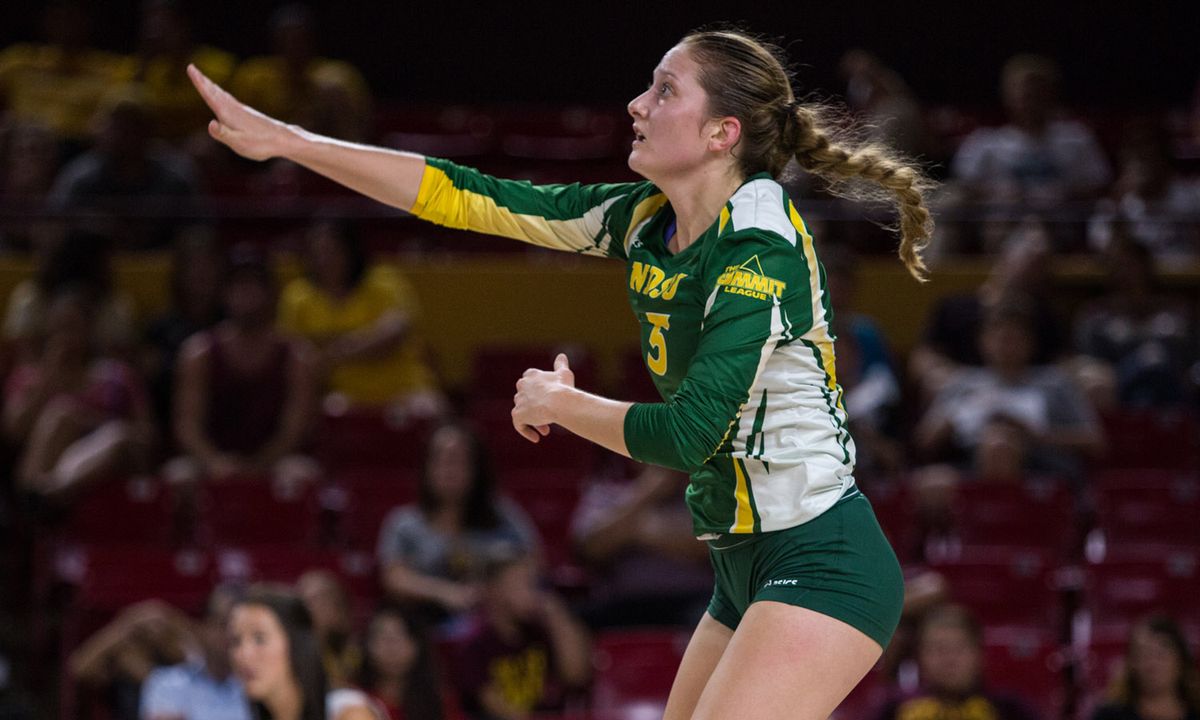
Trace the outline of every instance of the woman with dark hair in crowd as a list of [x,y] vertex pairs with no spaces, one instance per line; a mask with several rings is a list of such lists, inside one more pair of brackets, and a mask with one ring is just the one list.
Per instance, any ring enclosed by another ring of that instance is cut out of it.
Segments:
[[438,720],[456,715],[445,704],[450,694],[442,692],[430,647],[422,630],[413,624],[400,606],[386,602],[376,610],[367,627],[363,656],[364,660],[359,685],[376,700],[383,704],[392,720]]
[[246,597],[235,606],[229,621],[230,649],[231,661],[250,701],[252,717],[258,720],[378,720],[381,716],[362,692],[349,689],[328,690],[319,641],[314,630],[311,615],[298,595],[284,587],[262,585],[251,588]]
[[419,487],[418,503],[397,508],[385,519],[377,546],[384,589],[398,600],[421,603],[437,620],[468,609],[478,601],[477,581],[485,558],[496,545],[508,545],[534,551],[538,545],[537,535],[526,515],[514,502],[497,496],[486,450],[479,436],[464,423],[447,423],[430,436]]
[[1093,720],[1200,720],[1200,672],[1179,625],[1166,616],[1152,616],[1137,623],[1131,631],[1123,671],[1113,684],[1106,703],[1093,714]]
[[425,362],[423,345],[413,329],[419,310],[414,291],[406,279],[392,265],[372,263],[355,225],[344,221],[325,220],[311,227],[307,237],[306,276],[293,280],[285,288],[280,300],[280,323],[287,332],[306,338],[318,348],[324,390],[341,396],[352,404],[374,406],[395,405],[406,413],[422,416],[437,415],[446,407],[432,371]]

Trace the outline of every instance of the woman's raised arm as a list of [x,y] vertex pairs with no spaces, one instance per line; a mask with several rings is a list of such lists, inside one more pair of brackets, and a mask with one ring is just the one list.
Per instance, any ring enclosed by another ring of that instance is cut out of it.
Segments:
[[242,103],[207,77],[192,64],[187,70],[190,79],[215,116],[207,128],[211,136],[245,158],[263,160],[277,157],[290,160],[382,203],[405,210],[411,210],[416,200],[425,168],[425,158],[417,154],[346,142],[315,134],[272,118]]

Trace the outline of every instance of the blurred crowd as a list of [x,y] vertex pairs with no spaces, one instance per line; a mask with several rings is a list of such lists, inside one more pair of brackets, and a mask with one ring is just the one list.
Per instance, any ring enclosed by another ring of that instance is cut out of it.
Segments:
[[[130,719],[306,717],[318,705],[330,719],[575,717],[664,699],[638,683],[665,674],[712,593],[706,546],[693,540],[680,477],[555,437],[534,457],[506,427],[509,380],[494,357],[473,386],[449,387],[422,336],[421,304],[403,266],[368,237],[331,186],[285,162],[245,165],[207,138],[208,113],[182,71],[189,62],[263,112],[337,138],[391,143],[541,180],[620,168],[625,123],[574,109],[549,120],[494,121],[484,110],[450,109],[406,121],[377,110],[363,76],[348,62],[322,57],[315,12],[299,4],[277,10],[261,43],[274,54],[243,59],[198,41],[179,2],[145,0],[136,51],[122,56],[90,47],[87,5],[57,1],[45,12],[45,40],[0,49],[0,250],[35,267],[6,299],[0,362],[4,385],[0,585],[29,589],[0,596],[0,718],[79,717]],[[1131,564],[1167,561],[1166,580],[1197,590],[1194,515],[1171,525],[1152,502],[1192,513],[1200,493],[1200,306],[1200,84],[1194,108],[1091,116],[1064,106],[1057,65],[1047,56],[1015,55],[1001,69],[998,115],[924,106],[898,72],[865,50],[851,50],[840,64],[848,110],[868,134],[932,164],[943,181],[932,200],[939,221],[933,263],[974,256],[991,269],[977,289],[939,297],[908,356],[897,355],[884,324],[857,309],[860,260],[878,235],[838,220],[837,203],[802,176],[789,182],[818,239],[834,305],[839,377],[857,446],[858,477],[910,573],[904,621],[896,642],[846,718],[1004,720],[1074,716],[1106,720],[1200,719],[1199,613],[1154,588],[1106,616],[1099,568],[1081,582],[1069,569],[1107,567],[1130,527],[1150,526]],[[113,274],[113,258],[152,251],[170,255],[168,305],[144,319]],[[263,215],[287,205],[299,273],[281,272],[277,249],[253,230],[231,233],[221,211],[252,206]],[[969,587],[996,568],[1046,580],[1019,627],[1039,639],[1008,642],[1016,599]],[[1101,280],[1086,303],[1065,309],[1055,268],[1081,257]],[[200,580],[174,596],[134,581],[157,551],[170,553],[165,572]],[[1088,652],[1103,646],[1116,632],[1125,661],[1098,669]],[[998,647],[1028,666],[1029,676],[988,669]],[[983,512],[1016,491],[1017,505],[1000,523]],[[1134,494],[1149,522],[1120,515],[1122,493]],[[964,582],[953,570],[1004,546]],[[979,526],[1017,528],[1015,536],[971,537]],[[100,556],[113,547],[115,567],[101,573]],[[583,383],[589,367],[585,356],[571,359]],[[655,628],[657,646],[630,628]],[[645,384],[625,377],[618,395]],[[1057,515],[1035,515],[1055,498]]]

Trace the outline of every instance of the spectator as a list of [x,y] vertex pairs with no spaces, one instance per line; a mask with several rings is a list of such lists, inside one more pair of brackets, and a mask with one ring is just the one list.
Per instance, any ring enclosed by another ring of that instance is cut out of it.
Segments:
[[96,353],[124,357],[130,354],[135,339],[133,305],[129,298],[113,288],[108,239],[83,230],[73,230],[65,236],[48,236],[44,243],[36,246],[36,266],[34,278],[24,280],[15,287],[9,297],[4,324],[4,339],[14,344],[19,357],[29,359],[41,350],[38,346],[46,331],[47,309],[51,301],[68,287],[85,293],[85,302],[91,310],[90,336]]
[[694,539],[691,518],[685,505],[678,500],[687,478],[663,468],[647,466],[635,482],[596,481],[589,486],[576,510],[571,529],[578,556],[597,574],[584,614],[590,628],[623,625],[664,625],[693,626],[704,612],[711,596],[712,576],[707,547]]
[[225,273],[226,259],[219,244],[206,228],[194,226],[175,241],[171,260],[169,306],[165,312],[148,324],[142,351],[142,366],[149,380],[157,418],[165,425],[169,425],[173,416],[173,399],[176,369],[180,352],[185,341],[194,334],[212,329],[223,317],[222,306],[221,280]]
[[313,421],[315,396],[311,352],[303,343],[282,338],[274,328],[276,283],[266,262],[254,249],[242,245],[233,250],[222,294],[227,318],[211,330],[194,335],[184,343],[179,360],[173,425],[183,456],[169,462],[165,473],[170,480],[191,487],[204,478],[219,481],[239,476],[269,475],[276,484],[291,486],[314,480],[319,472],[314,461],[303,454],[303,444]]
[[1109,692],[1109,701],[1093,713],[1092,720],[1200,720],[1200,675],[1182,632],[1174,621],[1164,616],[1153,616],[1136,624],[1131,633],[1123,671]]
[[240,682],[233,676],[228,653],[227,626],[233,606],[242,596],[241,588],[231,585],[218,585],[209,596],[204,618],[194,629],[197,654],[186,662],[153,670],[142,685],[139,716],[141,720],[250,720],[249,707]]
[[528,555],[506,551],[490,558],[485,574],[482,606],[474,627],[460,643],[455,676],[464,708],[472,720],[524,720],[536,712],[562,710],[567,693],[584,687],[590,679],[590,640],[585,629],[569,612],[559,597],[538,589],[536,565]]
[[[35,211],[42,208],[61,163],[61,154],[58,136],[46,126],[32,121],[22,122],[0,123],[0,206]],[[0,249],[27,251],[34,245],[36,236],[44,233],[45,222],[34,221],[22,222],[13,219],[5,221],[0,231]]]
[[986,279],[975,292],[949,295],[939,300],[930,314],[920,342],[910,355],[909,371],[926,402],[961,371],[984,364],[977,335],[987,313],[1007,297],[1022,296],[1034,305],[1034,344],[1032,362],[1040,366],[1055,361],[1062,353],[1066,331],[1059,319],[1052,301],[1051,271],[1053,257],[1049,240],[1043,224],[1030,219],[1011,237]]
[[1197,343],[1190,330],[1190,318],[1185,306],[1162,295],[1157,281],[1154,258],[1149,248],[1121,232],[1116,236],[1104,255],[1108,273],[1109,294],[1085,306],[1080,313],[1075,327],[1076,349],[1084,358],[1082,375],[1095,405],[1107,408],[1116,405],[1145,408],[1163,407],[1187,402],[1191,391],[1188,380],[1189,366],[1196,361]]
[[1104,250],[1114,241],[1115,227],[1124,227],[1132,237],[1149,248],[1157,261],[1167,267],[1186,267],[1200,260],[1200,224],[1196,215],[1200,205],[1200,182],[1179,176],[1174,170],[1170,135],[1160,122],[1143,121],[1130,124],[1120,149],[1120,167],[1112,198],[1101,201],[1089,226],[1089,242],[1094,249]]
[[86,137],[93,115],[106,91],[128,73],[128,61],[124,58],[88,47],[90,21],[86,3],[58,0],[48,4],[44,17],[44,29],[48,44],[25,43],[13,45],[0,52],[0,101],[19,122],[35,122],[49,127],[57,134],[80,146]]
[[1019,699],[996,694],[988,690],[983,662],[983,643],[982,630],[974,619],[962,608],[955,606],[944,606],[929,611],[918,630],[917,657],[919,689],[915,692],[890,701],[875,715],[877,720],[940,720],[944,718],[986,718],[990,720],[1034,720],[1037,716]]
[[856,470],[860,477],[872,474],[884,474],[900,470],[905,460],[897,426],[901,396],[900,386],[883,332],[873,319],[864,314],[853,311],[857,280],[854,256],[840,247],[823,248],[822,255],[832,307],[836,308],[831,327],[836,343],[838,381],[844,392],[843,398],[856,447]]
[[146,389],[133,368],[123,362],[97,354],[88,331],[93,322],[88,293],[70,287],[56,295],[47,312],[46,333],[39,357],[18,365],[7,379],[4,406],[5,435],[23,447],[17,466],[16,479],[25,492],[55,501],[64,501],[87,486],[125,474],[147,470],[149,453],[155,434]]
[[1103,437],[1095,413],[1068,376],[1054,367],[1033,366],[1033,317],[1029,304],[1016,299],[999,304],[988,313],[978,339],[985,366],[960,373],[937,395],[916,428],[913,440],[926,455],[947,457],[972,469],[981,479],[1017,480],[1029,473],[1080,478],[1084,457],[1100,454]]
[[188,656],[197,646],[191,621],[183,613],[159,601],[152,600],[136,604],[125,609],[111,622],[86,640],[71,655],[68,662],[70,674],[87,689],[101,693],[115,720],[137,720],[139,716],[139,698],[145,681],[159,668],[184,663]]
[[333,688],[348,687],[361,672],[362,658],[359,641],[355,634],[351,603],[343,585],[333,573],[327,570],[311,570],[306,572],[297,580],[296,589],[312,617],[315,631],[321,646],[323,662],[329,686]]
[[321,222],[309,231],[305,277],[293,280],[283,292],[280,317],[283,329],[315,343],[327,389],[355,404],[378,406],[396,405],[407,413],[426,417],[440,413],[446,405],[425,362],[423,346],[414,329],[419,310],[413,290],[405,278],[393,268],[382,264],[371,264],[354,226],[343,222]]
[[1059,69],[1049,58],[1032,55],[1018,55],[1007,60],[1002,73],[1001,93],[1009,123],[999,128],[981,128],[971,133],[962,143],[953,161],[953,175],[965,184],[976,199],[990,203],[1050,207],[1064,200],[1091,199],[1099,195],[1109,183],[1111,172],[1107,161],[1092,132],[1080,122],[1064,119],[1058,103]]
[[538,552],[537,534],[524,512],[512,501],[497,496],[486,450],[476,433],[461,423],[445,423],[430,436],[420,481],[418,503],[395,508],[383,522],[377,552],[381,569],[381,585],[395,600],[418,603],[423,614],[432,614],[432,619],[442,620],[473,607],[480,597],[476,583],[486,556],[498,546],[516,546],[528,552]]
[[839,71],[847,84],[845,94],[847,106],[858,115],[871,138],[913,157],[927,157],[933,150],[933,142],[925,125],[920,106],[913,93],[899,73],[883,64],[879,58],[864,49],[856,48],[845,53],[839,63]]
[[49,196],[51,206],[58,210],[89,210],[105,212],[104,219],[122,246],[134,249],[161,247],[170,241],[173,228],[170,221],[153,221],[154,211],[161,213],[177,212],[179,204],[196,196],[196,181],[193,168],[183,156],[152,142],[152,120],[144,100],[134,91],[125,89],[106,98],[98,114],[95,147],[66,164],[56,180]]
[[411,623],[402,609],[394,604],[385,604],[376,610],[368,624],[360,686],[386,709],[391,720],[438,720],[457,716],[454,707],[448,704],[449,694],[442,691],[433,664],[433,658],[426,638]]
[[379,720],[383,717],[366,695],[359,691],[345,688],[328,690],[319,645],[309,613],[300,598],[288,590],[269,586],[258,586],[251,589],[245,598],[235,605],[229,622],[230,654],[232,665],[250,701],[251,717],[257,720]]
[[233,55],[210,46],[196,44],[192,37],[190,23],[179,2],[172,0],[148,0],[142,4],[139,48],[134,58],[133,81],[145,99],[153,120],[155,135],[175,141],[205,130],[209,116],[206,106],[187,79],[185,69],[189,63],[194,64],[216,82],[228,82],[237,63]]
[[316,56],[316,19],[309,6],[293,3],[275,10],[270,23],[275,56],[248,58],[236,70],[230,83],[230,91],[242,101],[281,121],[301,125],[311,131],[345,140],[361,141],[366,138],[371,110],[370,92],[360,72],[347,62]]

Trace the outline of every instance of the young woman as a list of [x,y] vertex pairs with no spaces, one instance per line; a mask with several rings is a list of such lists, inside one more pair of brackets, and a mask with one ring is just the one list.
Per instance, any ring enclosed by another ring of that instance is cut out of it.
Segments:
[[1200,720],[1200,675],[1181,628],[1171,619],[1164,616],[1152,616],[1136,624],[1131,632],[1123,670],[1110,689],[1107,703],[1096,710],[1092,720]]
[[666,709],[667,720],[744,717],[824,720],[876,661],[898,622],[903,590],[899,566],[853,476],[854,453],[837,384],[824,278],[808,230],[776,179],[790,160],[832,182],[857,178],[877,184],[894,199],[900,212],[900,257],[915,276],[924,272],[919,253],[933,226],[922,201],[923,177],[879,146],[843,147],[832,141],[815,108],[797,102],[784,65],[771,48],[739,32],[693,32],[665,54],[648,89],[629,103],[635,136],[628,164],[650,182],[615,185],[539,187],[496,179],[441,160],[333,141],[273,120],[242,104],[191,68],[193,82],[216,114],[209,134],[248,158],[285,157],[367,195],[433,222],[498,234],[553,248],[618,258],[627,262],[630,301],[639,319],[646,364],[666,403],[630,404],[578,391],[564,355],[550,371],[529,370],[518,382],[512,421],[521,435],[536,443],[552,422],[618,453],[692,473],[687,498],[698,536],[708,542],[718,581],[713,600],[686,653]]
[[351,689],[329,690],[322,662],[321,650],[308,610],[298,595],[282,587],[256,586],[234,608],[229,619],[230,653],[231,663],[251,703],[251,716],[258,720],[377,720],[381,717],[365,694]]

